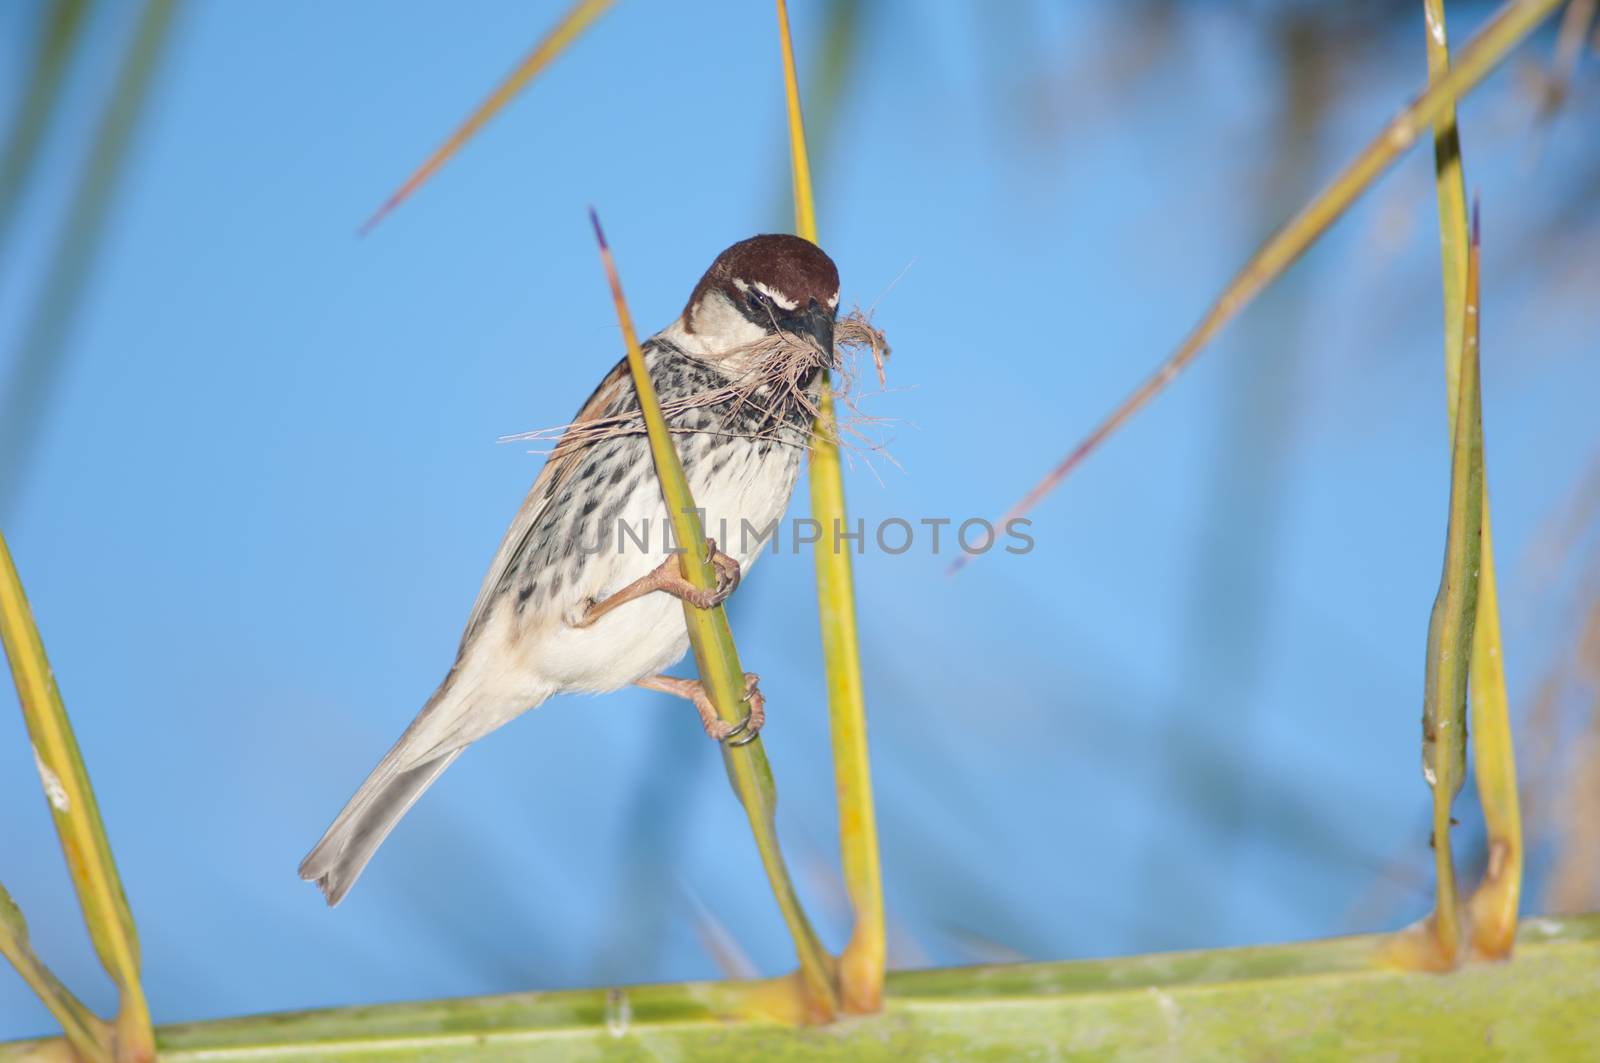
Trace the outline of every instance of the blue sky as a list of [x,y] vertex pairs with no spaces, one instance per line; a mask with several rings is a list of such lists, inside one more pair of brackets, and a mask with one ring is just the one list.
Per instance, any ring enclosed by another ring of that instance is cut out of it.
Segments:
[[[147,986],[158,1022],[330,1004],[716,976],[694,913],[712,911],[762,973],[782,972],[793,959],[717,757],[683,704],[646,692],[554,700],[471,750],[405,819],[344,906],[330,913],[294,865],[444,673],[486,564],[542,459],[500,436],[565,423],[621,350],[584,210],[601,210],[641,329],[665,326],[716,252],[738,238],[786,224],[782,102],[771,13],[763,4],[620,5],[413,200],[364,240],[354,229],[553,21],[557,3],[190,5],[183,11],[69,347],[68,369],[6,530],[89,763],[143,940]],[[1022,955],[1047,959],[1288,939],[1397,926],[1426,912],[1426,800],[1417,751],[1425,625],[1440,571],[1447,487],[1436,237],[1429,156],[1415,152],[1163,397],[1037,510],[1027,556],[992,555],[952,580],[925,550],[858,558],[863,645],[895,962],[907,965]],[[818,184],[822,242],[895,347],[887,393],[863,399],[889,454],[857,454],[847,477],[852,511],[869,521],[998,514],[1168,352],[1258,240],[1350,156],[1424,76],[1421,32],[1359,40],[1317,135],[1284,158],[1281,71],[1246,15],[1206,8],[1179,17],[1175,46],[1122,86],[1109,81],[1129,34],[1099,9],[1024,4],[1008,33],[945,0],[876,6]],[[1563,628],[1537,578],[1539,538],[1592,457],[1596,319],[1593,214],[1530,246],[1589,156],[1577,114],[1535,129],[1511,76],[1500,74],[1462,112],[1469,181],[1484,200],[1485,410],[1514,693],[1525,702]],[[763,562],[730,607],[744,661],[763,676],[784,843],[826,940],[843,942],[826,715],[809,559],[784,554]],[[110,1008],[38,795],[19,715],[0,706],[0,870],[48,962],[91,1003]],[[77,159],[69,128],[0,267],[0,335],[15,337]],[[88,128],[132,11],[110,4],[74,82],[72,128]],[[8,969],[0,971],[0,1038],[49,1031],[50,1020]],[[793,3],[804,70],[822,4]],[[26,18],[4,17],[13,53]]]

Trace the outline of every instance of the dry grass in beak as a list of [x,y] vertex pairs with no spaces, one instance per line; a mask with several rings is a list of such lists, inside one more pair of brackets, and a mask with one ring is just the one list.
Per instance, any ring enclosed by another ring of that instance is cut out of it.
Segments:
[[883,332],[872,326],[868,317],[857,308],[836,323],[835,336],[836,366],[842,369],[848,368],[846,356],[857,357],[862,349],[869,349],[872,356],[881,388],[886,385],[886,362],[892,351]]
[[[805,387],[822,361],[817,346],[803,337],[779,332],[732,353],[729,360],[743,368],[742,375],[723,386],[661,404],[669,425],[689,410],[710,406],[728,406],[719,428],[670,427],[673,433],[735,434],[796,445],[805,445],[786,425],[783,409],[798,406],[813,423],[820,411]],[[852,398],[862,352],[870,352],[881,386],[885,380],[885,365],[891,349],[883,332],[875,328],[860,310],[855,310],[836,321],[832,364],[825,366],[837,372],[833,395],[850,413],[838,420],[838,445],[881,452],[881,446],[866,435],[864,427],[884,422],[860,413]],[[645,434],[641,413],[636,409],[624,414],[604,417],[503,437],[500,441],[553,441],[552,457],[621,436]],[[734,417],[757,414],[761,428],[734,432],[726,426]]]

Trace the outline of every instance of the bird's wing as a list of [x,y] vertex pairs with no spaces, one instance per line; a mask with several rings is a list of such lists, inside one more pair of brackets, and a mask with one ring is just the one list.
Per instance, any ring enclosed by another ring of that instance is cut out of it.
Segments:
[[[506,533],[492,562],[470,614],[463,637],[463,649],[488,613],[502,580],[515,565],[525,550],[538,523],[561,488],[578,468],[584,449],[583,445],[567,446],[558,443],[547,460]],[[612,409],[630,386],[627,361],[624,357],[605,377],[570,424],[564,438],[570,439],[576,426],[596,420]]]

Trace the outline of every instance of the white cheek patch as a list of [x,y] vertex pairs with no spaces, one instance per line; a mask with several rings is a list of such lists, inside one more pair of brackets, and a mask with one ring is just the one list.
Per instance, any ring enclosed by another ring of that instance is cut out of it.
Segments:
[[[765,337],[766,331],[757,324],[749,320],[724,292],[712,292],[700,301],[691,312],[696,349],[721,350],[738,345],[755,342]],[[735,281],[736,286],[746,287],[739,282]]]
[[835,292],[833,296],[828,299],[826,304],[830,310],[837,308],[839,301],[839,293]]

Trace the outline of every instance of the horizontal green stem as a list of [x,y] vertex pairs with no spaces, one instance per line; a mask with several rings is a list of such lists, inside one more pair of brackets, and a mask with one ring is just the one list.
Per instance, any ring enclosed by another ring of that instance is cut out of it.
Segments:
[[[1471,965],[1447,975],[1410,974],[1374,963],[1388,936],[1078,962],[958,968],[892,973],[887,977],[884,1013],[825,1028],[792,1029],[770,1019],[744,1018],[763,983],[697,983],[555,992],[283,1014],[163,1027],[156,1031],[163,1063],[304,1060],[468,1060],[811,1059],[888,1060],[927,1058],[982,1060],[1078,1057],[1133,1059],[1326,1059],[1356,1056],[1414,1060],[1482,1058],[1487,1045],[1501,1059],[1583,1058],[1600,1037],[1600,916],[1525,921],[1514,964]],[[0,1046],[0,1061],[22,1061],[37,1043]]]

